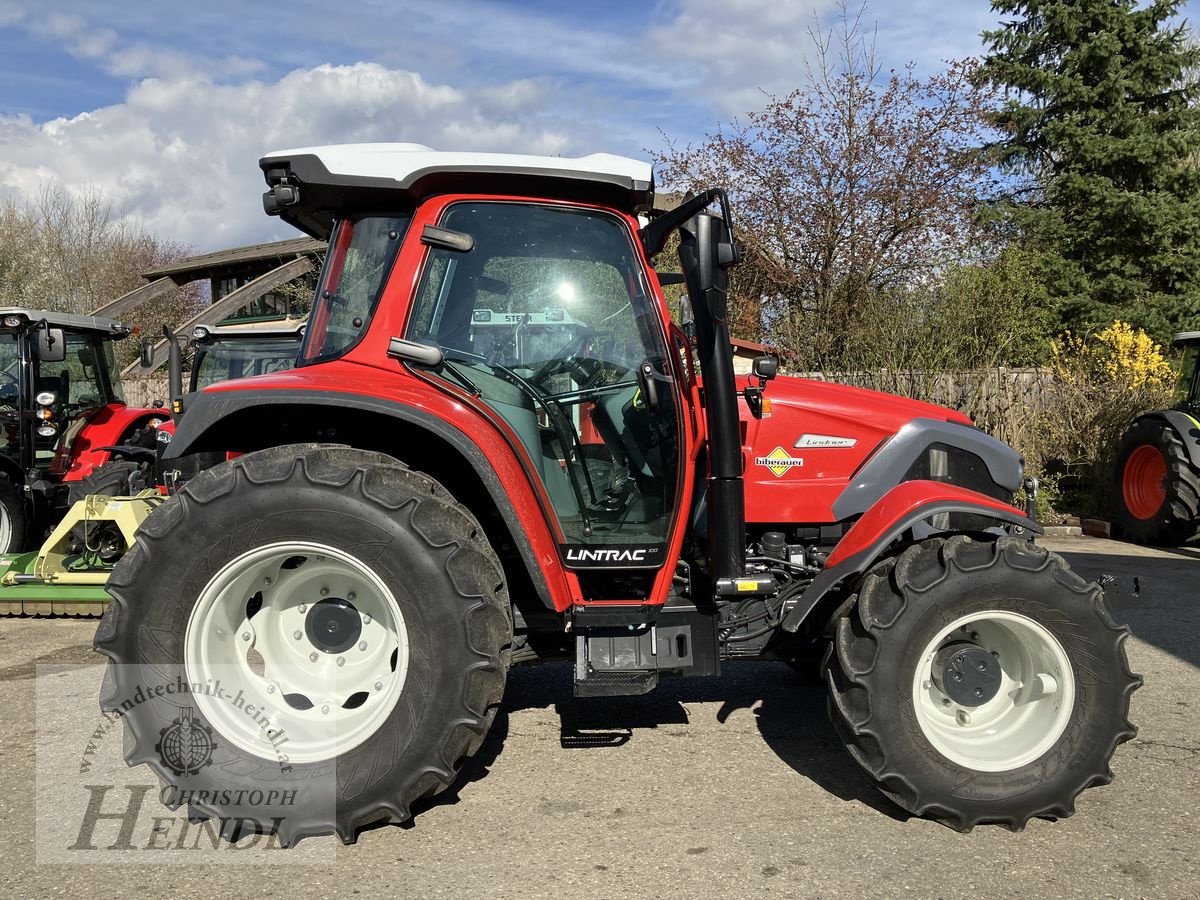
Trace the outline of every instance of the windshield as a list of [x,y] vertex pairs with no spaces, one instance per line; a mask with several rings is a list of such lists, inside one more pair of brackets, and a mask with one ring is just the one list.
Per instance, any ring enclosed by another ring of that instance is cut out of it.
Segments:
[[89,409],[107,404],[110,400],[110,387],[106,376],[113,359],[112,344],[92,335],[68,332],[65,336],[66,348],[65,359],[58,361],[45,361],[35,358],[33,396],[45,392],[52,392],[56,398],[54,406],[69,418]]
[[227,340],[198,345],[193,363],[193,391],[227,380],[285,371],[294,367],[299,346],[299,339],[290,335],[268,338]]
[[341,356],[357,343],[365,332],[381,296],[410,220],[408,216],[375,216],[339,222],[331,239],[329,251],[318,284],[309,326],[300,357],[303,363],[321,362]]
[[20,420],[19,413],[19,356],[17,338],[13,332],[0,333],[0,451],[19,444],[18,428]]
[[627,227],[617,218],[590,210],[493,201],[459,203],[449,208],[440,225],[471,235],[475,246],[468,252],[437,248],[430,250],[408,328],[408,339],[440,346],[446,361],[444,375],[477,396],[503,418],[524,445],[553,503],[568,549],[568,562],[594,558],[595,550],[578,551],[573,547],[598,544],[645,545],[638,558],[652,565],[653,549],[667,533],[677,484],[678,425],[672,375],[661,329]]
[[1177,401],[1182,405],[1191,409],[1200,408],[1200,374],[1198,364],[1200,360],[1200,343],[1196,343],[1184,348],[1177,388]]

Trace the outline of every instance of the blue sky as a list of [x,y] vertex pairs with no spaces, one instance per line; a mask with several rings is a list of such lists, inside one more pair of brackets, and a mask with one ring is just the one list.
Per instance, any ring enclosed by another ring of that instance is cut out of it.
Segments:
[[[610,0],[604,3],[478,0],[290,0],[282,5],[209,0],[199,3],[92,0],[0,0],[0,196],[29,196],[49,180],[73,190],[94,185],[154,232],[204,249],[288,235],[260,213],[257,157],[284,146],[359,140],[414,140],[442,148],[574,154],[600,150],[638,156],[662,146],[661,132],[687,143],[730,116],[760,105],[763,90],[781,94],[802,81],[813,21],[834,15],[835,0]],[[935,70],[943,60],[980,52],[979,31],[996,23],[987,0],[870,0],[865,16],[877,29],[877,52],[885,64]]]

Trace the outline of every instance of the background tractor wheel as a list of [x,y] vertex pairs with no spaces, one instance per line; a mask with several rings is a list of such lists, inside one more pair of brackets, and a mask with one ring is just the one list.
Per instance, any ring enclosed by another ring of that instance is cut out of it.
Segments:
[[148,487],[146,465],[124,460],[116,460],[104,464],[96,468],[86,477],[78,481],[69,483],[68,498],[68,506],[91,495],[130,496]]
[[913,814],[935,818],[960,831],[991,821],[1019,831],[1031,817],[1060,818],[1073,814],[1075,798],[1087,787],[1111,781],[1110,760],[1117,746],[1137,733],[1128,720],[1129,697],[1142,681],[1129,671],[1122,643],[1129,630],[1114,623],[1105,607],[1101,590],[1071,572],[1060,557],[1025,541],[1007,538],[988,543],[957,536],[923,542],[880,564],[862,578],[855,603],[838,620],[825,664],[833,723],[850,752],[888,797]]
[[1138,420],[1122,437],[1117,450],[1112,500],[1119,529],[1129,539],[1139,543],[1164,546],[1178,546],[1200,536],[1200,471],[1191,464],[1180,436],[1167,421],[1156,418]]
[[26,529],[26,516],[24,504],[19,489],[7,475],[0,474],[0,553],[16,553],[24,550]]
[[[449,787],[465,760],[478,750],[498,708],[505,684],[512,625],[502,568],[475,519],[437,482],[381,454],[323,445],[293,445],[254,453],[202,472],[149,517],[107,584],[113,598],[96,635],[96,648],[110,659],[100,697],[103,709],[113,709],[160,682],[193,686],[188,693],[134,704],[125,714],[128,764],[148,763],[164,783],[167,799],[190,803],[194,814],[221,819],[221,833],[231,839],[247,828],[276,832],[287,847],[307,835],[335,833],[349,843],[366,824],[409,819],[412,803]],[[168,736],[187,734],[186,754]]]

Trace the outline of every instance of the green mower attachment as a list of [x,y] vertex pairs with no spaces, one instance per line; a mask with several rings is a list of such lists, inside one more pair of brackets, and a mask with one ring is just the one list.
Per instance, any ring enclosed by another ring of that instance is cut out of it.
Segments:
[[147,490],[131,497],[89,496],[75,503],[38,551],[0,557],[0,615],[49,616],[53,615],[102,616],[109,598],[104,586],[118,559],[132,546],[135,533],[145,519],[166,497],[154,490]]

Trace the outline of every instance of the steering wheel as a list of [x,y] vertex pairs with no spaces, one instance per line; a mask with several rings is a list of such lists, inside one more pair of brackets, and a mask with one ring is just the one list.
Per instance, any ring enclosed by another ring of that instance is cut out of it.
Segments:
[[552,357],[545,362],[529,379],[533,384],[539,384],[550,377],[565,371],[573,375],[582,374],[583,378],[576,378],[582,383],[595,372],[588,372],[581,362],[579,355],[587,341],[591,339],[596,333],[593,329],[584,328]]

